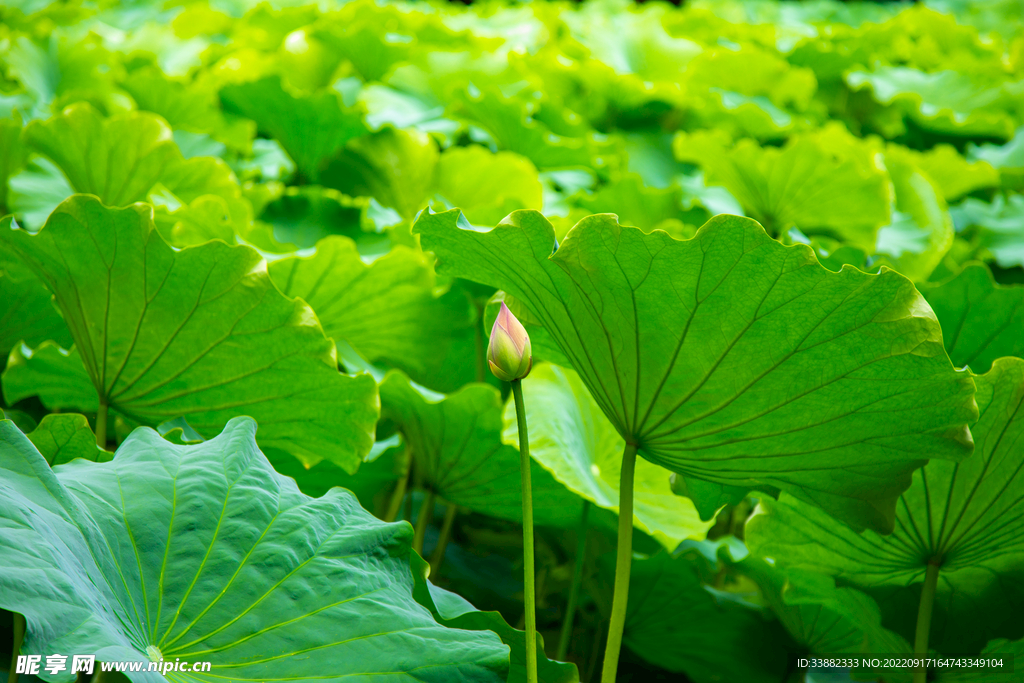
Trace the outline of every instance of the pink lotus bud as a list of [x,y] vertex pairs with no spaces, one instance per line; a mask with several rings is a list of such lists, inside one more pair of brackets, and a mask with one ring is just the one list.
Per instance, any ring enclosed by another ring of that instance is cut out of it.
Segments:
[[524,378],[530,371],[532,364],[531,342],[525,329],[503,302],[500,311],[491,330],[487,353],[488,363],[491,371],[499,380],[510,381]]

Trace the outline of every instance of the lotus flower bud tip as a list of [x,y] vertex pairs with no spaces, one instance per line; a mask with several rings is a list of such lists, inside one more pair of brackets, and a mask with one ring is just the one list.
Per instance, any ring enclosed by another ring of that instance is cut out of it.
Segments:
[[504,381],[512,381],[524,378],[529,373],[532,366],[532,355],[530,338],[524,327],[503,302],[498,315],[491,330],[487,353],[488,364],[492,373],[498,378]]

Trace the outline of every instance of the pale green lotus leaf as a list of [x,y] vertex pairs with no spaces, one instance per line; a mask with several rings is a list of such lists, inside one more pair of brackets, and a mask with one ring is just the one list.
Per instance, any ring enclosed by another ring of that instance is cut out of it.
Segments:
[[[37,450],[9,421],[0,422],[0,537],[8,550],[0,561],[0,606],[26,615],[25,654],[92,653],[100,661],[205,661],[213,664],[209,673],[132,673],[136,682],[295,679],[337,680],[386,676],[394,681],[504,681],[509,652],[494,634],[443,628],[413,597],[414,580],[409,566],[412,529],[406,524],[383,524],[364,511],[350,492],[336,487],[319,499],[303,495],[292,480],[275,472],[255,444],[256,423],[246,417],[231,420],[218,437],[197,445],[175,446],[150,429],[137,430],[120,446],[112,462],[96,463],[77,460],[51,470]],[[73,681],[69,670],[45,679]]]

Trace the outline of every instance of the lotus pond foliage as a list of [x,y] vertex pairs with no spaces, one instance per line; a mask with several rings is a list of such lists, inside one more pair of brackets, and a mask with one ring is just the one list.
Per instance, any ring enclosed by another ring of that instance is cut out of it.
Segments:
[[[698,683],[951,682],[1015,683],[1024,655],[1024,115],[1024,20],[1017,0],[893,3],[745,0],[665,2],[326,2],[41,0],[4,3],[0,13],[0,657],[13,682],[89,680],[71,669],[18,672],[18,656],[94,654],[98,662],[209,661],[208,672],[95,672],[92,683],[279,680],[558,683],[662,680]],[[801,657],[1016,655],[1018,670],[803,666]]]

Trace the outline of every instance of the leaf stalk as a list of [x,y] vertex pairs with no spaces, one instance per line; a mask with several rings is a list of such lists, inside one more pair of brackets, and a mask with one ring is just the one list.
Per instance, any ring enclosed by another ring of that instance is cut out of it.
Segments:
[[432,489],[428,489],[424,500],[420,508],[416,521],[413,545],[413,549],[422,556],[424,539],[426,530],[430,523],[432,516],[434,504],[435,494]]
[[454,503],[449,503],[447,507],[444,519],[442,525],[438,542],[432,554],[430,562],[430,576],[436,579],[439,574],[440,568],[443,562],[446,548],[450,540],[455,519],[459,508]]
[[407,450],[409,454],[409,461],[405,469],[404,475],[398,481],[390,499],[388,508],[383,521],[388,522],[394,522],[397,517],[406,493],[412,467],[411,462],[411,453]]
[[105,399],[100,399],[96,419],[96,440],[97,444],[100,448],[105,450],[107,446],[107,434],[108,406]]
[[[933,560],[928,563],[920,600],[915,636],[914,654],[918,657],[926,657],[928,653],[928,645],[933,608],[939,572],[939,564]],[[927,666],[922,666],[915,669],[913,683],[926,683],[927,673]]]
[[524,569],[524,604],[526,633],[527,679],[528,683],[537,683],[537,649],[534,571],[534,535],[529,444],[526,413],[524,404],[521,379],[511,381],[516,409],[519,441],[523,513]]
[[626,615],[632,554],[633,510],[634,475],[637,450],[637,446],[627,442],[623,455],[620,480],[620,499],[616,567],[613,596],[613,601],[605,654],[602,670],[602,683],[615,683]]

